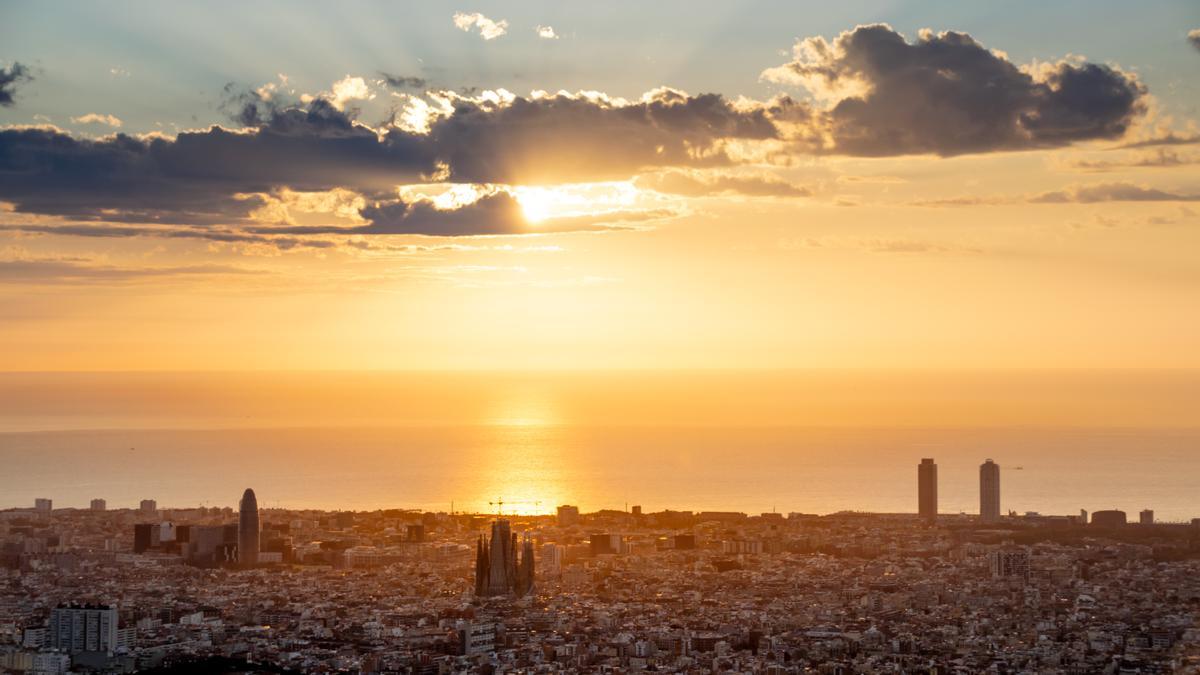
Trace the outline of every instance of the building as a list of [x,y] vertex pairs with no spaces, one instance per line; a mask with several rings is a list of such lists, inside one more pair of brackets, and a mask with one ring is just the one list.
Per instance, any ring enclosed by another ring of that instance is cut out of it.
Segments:
[[1018,578],[1028,582],[1030,567],[1030,556],[1028,551],[1018,549],[992,551],[988,557],[991,574],[994,579],[1009,579]]
[[1143,509],[1139,515],[1139,524],[1144,525],[1154,525],[1154,511],[1151,509]]
[[154,525],[150,523],[140,523],[134,525],[134,532],[133,553],[142,553],[151,548],[153,544]]
[[1127,521],[1126,512],[1118,510],[1102,510],[1093,512],[1091,519],[1091,525],[1099,527],[1117,527],[1126,525]]
[[620,554],[625,552],[623,538],[621,534],[598,533],[594,532],[589,536],[590,552],[593,557],[601,555]]
[[246,488],[239,504],[239,517],[237,541],[238,545],[238,561],[240,567],[254,567],[258,562],[258,556],[260,549],[260,523],[256,495],[252,489]]
[[50,621],[49,646],[69,653],[90,652],[112,653],[118,645],[118,613],[115,607],[103,605],[61,605],[52,610]]
[[937,466],[932,458],[923,458],[918,467],[918,511],[921,518],[926,521],[931,523],[936,520],[938,507],[937,488]]
[[490,653],[495,651],[496,632],[496,625],[491,622],[478,622],[460,621],[456,626],[459,638],[458,653],[465,656],[472,656]]
[[999,522],[1001,512],[1000,507],[1000,467],[988,458],[980,467],[980,521],[987,523]]
[[150,499],[141,500],[139,509],[143,515],[153,516],[157,516],[157,505],[156,500]]
[[107,507],[106,500],[98,498],[91,500],[90,505],[90,511],[105,511]]
[[493,596],[512,595],[522,597],[533,589],[535,571],[533,542],[527,535],[521,545],[521,552],[518,558],[518,539],[516,534],[511,532],[509,520],[498,520],[492,523],[490,540],[481,534],[477,543],[475,592],[477,596]]
[[580,515],[578,506],[568,505],[562,505],[557,507],[557,522],[560,527],[569,527],[578,523]]
[[229,527],[222,525],[197,525],[190,528],[188,545],[186,549],[188,559],[191,564],[203,567],[228,564],[233,561],[233,555],[237,547],[237,526]]
[[540,558],[541,563],[540,567],[543,575],[549,578],[556,578],[560,576],[562,571],[565,552],[565,546],[553,543],[546,543],[541,547]]
[[52,511],[52,499],[46,498],[35,498],[34,509],[39,512],[48,512]]

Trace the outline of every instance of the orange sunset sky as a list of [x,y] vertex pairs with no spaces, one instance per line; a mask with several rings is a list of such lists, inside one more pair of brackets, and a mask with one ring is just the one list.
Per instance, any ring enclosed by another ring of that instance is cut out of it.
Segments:
[[614,4],[605,10],[555,3],[409,6],[403,3],[350,3],[331,32],[327,7],[289,4],[279,26],[253,14],[233,27],[220,22],[235,6],[176,7],[173,19],[151,5],[84,5],[68,17],[41,3],[3,4],[0,26],[0,370],[577,369],[631,368],[1188,369],[1200,368],[1200,32],[1200,8],[1185,2],[1010,3],[948,8],[942,3],[723,3],[712,12],[684,11],[694,3]]

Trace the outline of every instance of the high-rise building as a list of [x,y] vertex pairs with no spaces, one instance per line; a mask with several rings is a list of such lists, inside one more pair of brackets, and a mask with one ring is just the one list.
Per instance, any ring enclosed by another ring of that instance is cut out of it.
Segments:
[[100,605],[61,605],[52,610],[50,621],[50,646],[70,653],[87,652],[111,653],[116,649],[118,640],[118,613],[115,607]]
[[150,499],[145,499],[140,501],[140,510],[142,514],[152,516],[157,514],[157,505],[156,500]]
[[988,458],[980,467],[980,521],[988,523],[998,522],[1000,518],[1000,467]]
[[48,512],[52,511],[52,499],[46,498],[35,498],[34,509],[39,512]]
[[568,505],[561,505],[557,507],[557,524],[561,527],[568,527],[577,523],[580,515],[578,506]]
[[1139,515],[1139,524],[1144,525],[1154,525],[1154,511],[1151,509],[1143,509]]
[[475,592],[477,596],[489,596],[512,595],[522,597],[533,589],[535,571],[533,541],[527,535],[521,543],[521,552],[518,558],[518,539],[516,534],[511,532],[509,520],[498,520],[492,523],[490,539],[481,535],[477,543],[476,576]]
[[937,485],[937,466],[932,458],[923,458],[918,467],[918,504],[920,517],[930,523],[936,521],[938,508]]
[[153,524],[147,523],[134,524],[134,538],[133,549],[134,553],[142,553],[151,548],[153,544],[153,532],[154,528]]
[[238,545],[238,559],[240,567],[252,567],[258,564],[258,554],[260,550],[260,523],[256,495],[252,489],[246,488],[239,504]]
[[90,510],[95,511],[105,511],[107,506],[106,500],[98,498],[91,500],[90,505]]

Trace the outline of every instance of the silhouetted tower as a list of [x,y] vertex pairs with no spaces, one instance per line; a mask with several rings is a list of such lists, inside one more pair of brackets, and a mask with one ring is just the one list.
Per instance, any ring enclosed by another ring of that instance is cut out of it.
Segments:
[[492,524],[491,537],[480,536],[477,545],[475,573],[475,595],[482,596],[524,595],[533,589],[534,569],[533,541],[526,537],[522,545],[512,531],[508,520],[497,520]]
[[923,458],[918,467],[918,488],[919,514],[922,519],[930,523],[936,521],[938,507],[937,490],[937,466],[932,458]]
[[980,520],[988,524],[1000,521],[1000,467],[988,458],[980,467]]
[[253,567],[257,565],[260,548],[260,523],[256,497],[253,489],[247,488],[244,493],[239,505],[238,542],[238,562],[240,567]]

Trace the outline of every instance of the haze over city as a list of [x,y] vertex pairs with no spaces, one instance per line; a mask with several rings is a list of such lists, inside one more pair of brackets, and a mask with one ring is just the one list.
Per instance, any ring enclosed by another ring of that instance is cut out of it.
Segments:
[[356,672],[1155,673],[1200,671],[1200,154],[1200,7],[1193,0],[1010,2],[501,2],[0,2],[0,673]]

